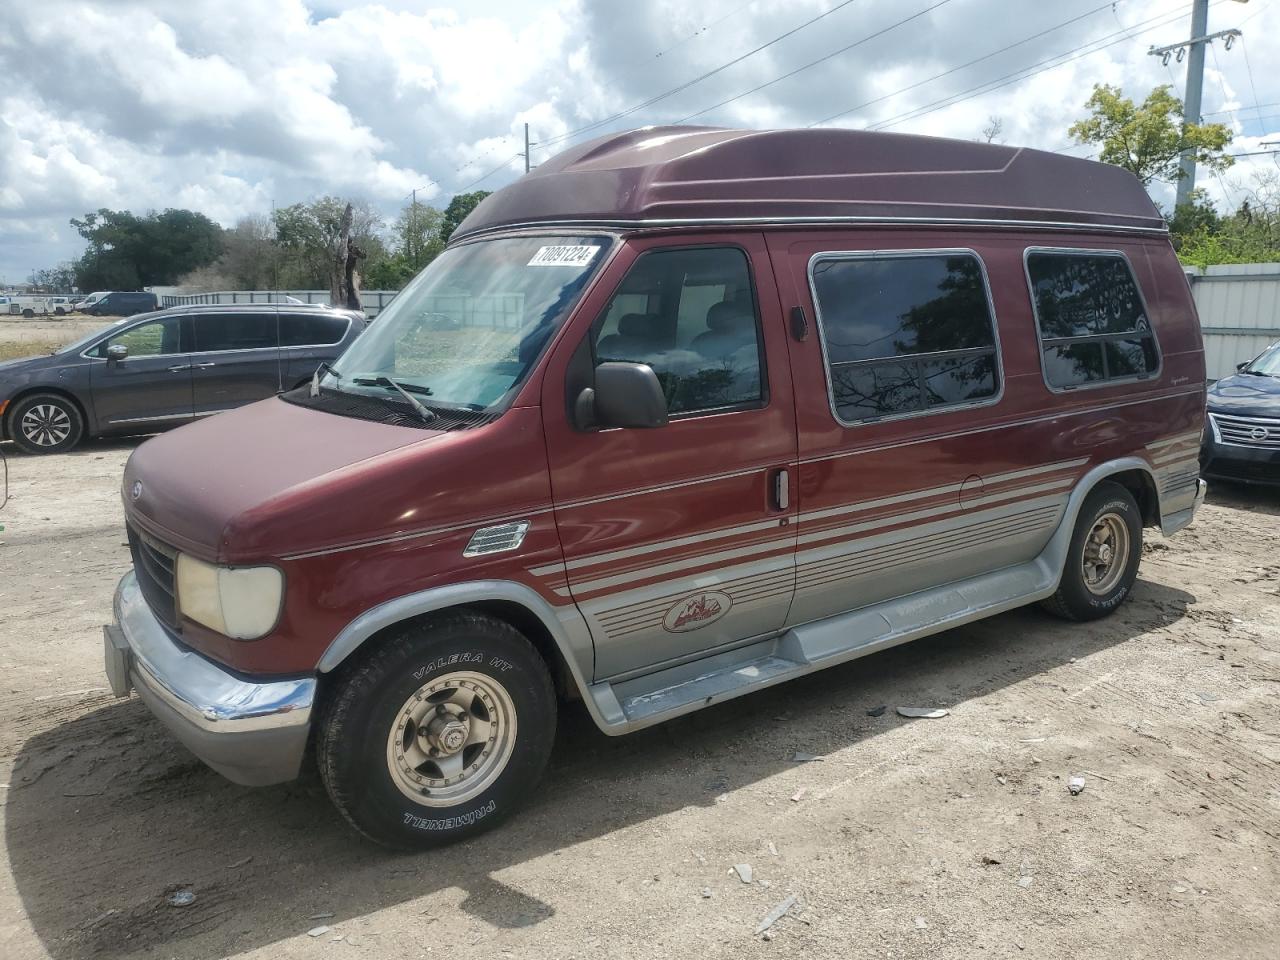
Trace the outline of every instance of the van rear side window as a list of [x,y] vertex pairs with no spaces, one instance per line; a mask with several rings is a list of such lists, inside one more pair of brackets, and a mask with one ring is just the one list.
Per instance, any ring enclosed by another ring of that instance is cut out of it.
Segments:
[[970,251],[910,251],[868,254],[817,254],[811,262],[811,281],[828,369],[833,410],[843,424],[995,400],[1000,391],[1000,367],[992,309],[981,261]]
[[1051,389],[1067,389],[1104,384],[1109,381],[1149,377],[1159,369],[1159,354],[1148,313],[1127,259],[1117,251],[1031,250],[1026,255],[1027,272],[1042,346],[1044,376]]

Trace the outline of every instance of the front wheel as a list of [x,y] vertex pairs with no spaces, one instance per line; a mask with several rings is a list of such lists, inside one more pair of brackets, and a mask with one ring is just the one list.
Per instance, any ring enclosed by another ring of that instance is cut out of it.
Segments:
[[58,394],[37,394],[23,398],[13,405],[9,421],[9,434],[20,449],[33,454],[59,453],[71,449],[80,441],[84,431],[83,418],[76,404],[66,397]]
[[546,665],[526,638],[506,622],[469,611],[458,610],[406,627],[341,674],[318,729],[317,758],[322,778],[335,805],[356,829],[379,843],[404,849],[437,846],[476,835],[512,813],[536,786],[550,757],[556,722],[556,697]]
[[1074,621],[1093,620],[1110,614],[1128,595],[1136,578],[1142,550],[1142,525],[1139,508],[1130,491],[1116,483],[1102,482],[1086,498],[1077,517],[1058,591],[1042,605],[1053,614]]

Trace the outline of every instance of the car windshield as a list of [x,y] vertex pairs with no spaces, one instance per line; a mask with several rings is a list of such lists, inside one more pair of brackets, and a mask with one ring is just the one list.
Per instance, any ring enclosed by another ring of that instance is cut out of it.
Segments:
[[424,405],[484,410],[500,407],[525,379],[605,255],[612,239],[601,236],[541,236],[500,238],[464,244],[445,250],[384,310],[323,377],[322,388],[379,396],[397,393],[390,380],[411,391]]
[[1259,374],[1276,377],[1280,377],[1280,343],[1274,344],[1244,368],[1245,372]]

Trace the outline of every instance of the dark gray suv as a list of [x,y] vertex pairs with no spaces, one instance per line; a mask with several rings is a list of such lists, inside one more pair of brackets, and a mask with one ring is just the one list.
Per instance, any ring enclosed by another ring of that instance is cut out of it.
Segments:
[[121,320],[52,354],[0,363],[0,434],[31,454],[67,451],[86,436],[148,434],[259,400],[306,382],[321,363],[333,362],[368,324],[361,313],[307,305],[259,304],[180,306]]

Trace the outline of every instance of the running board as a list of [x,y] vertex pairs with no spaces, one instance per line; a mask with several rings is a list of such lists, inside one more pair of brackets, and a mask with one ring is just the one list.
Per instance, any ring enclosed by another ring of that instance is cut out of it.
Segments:
[[1048,596],[1057,588],[1057,571],[1042,557],[1037,560],[785,630],[780,635],[698,660],[619,682],[599,682],[588,688],[608,733],[617,734],[638,729],[830,666],[1030,603]]

